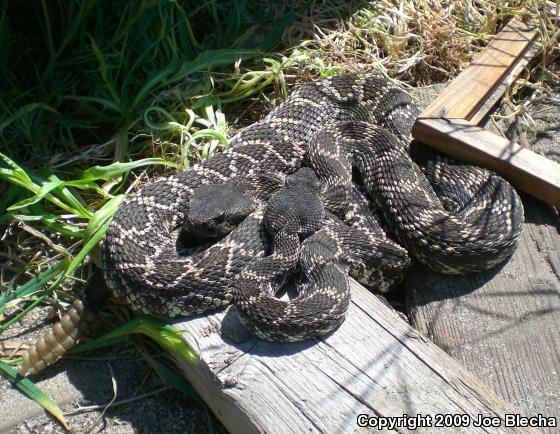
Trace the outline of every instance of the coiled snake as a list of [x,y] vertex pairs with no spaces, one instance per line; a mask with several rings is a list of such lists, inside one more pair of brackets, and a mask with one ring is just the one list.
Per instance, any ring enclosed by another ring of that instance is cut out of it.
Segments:
[[[451,160],[408,140],[418,110],[407,93],[377,76],[345,75],[328,78],[300,87],[266,117],[243,130],[231,140],[231,147],[185,172],[150,183],[123,204],[113,218],[102,245],[104,278],[114,295],[138,311],[159,316],[186,316],[220,308],[234,302],[244,324],[261,338],[288,342],[322,335],[336,328],[343,320],[349,301],[348,274],[373,289],[386,290],[400,280],[411,262],[407,253],[431,268],[446,273],[469,273],[493,267],[512,254],[523,224],[523,208],[517,193],[506,181],[488,171]],[[40,351],[29,352],[21,372],[32,372],[55,359],[44,347],[65,346],[80,335],[76,331],[70,340],[61,330],[46,337]],[[295,276],[297,295],[292,301],[275,298],[276,289],[291,275]],[[76,330],[79,312],[60,329]],[[88,304],[87,298],[76,304],[78,311]]]

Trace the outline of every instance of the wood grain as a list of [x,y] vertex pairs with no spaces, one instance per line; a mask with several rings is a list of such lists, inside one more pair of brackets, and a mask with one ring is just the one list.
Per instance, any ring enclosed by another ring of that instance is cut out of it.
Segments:
[[[178,323],[179,327],[188,331],[186,338],[199,352],[201,361],[191,364],[179,361],[184,374],[227,429],[234,433],[295,433],[412,432],[404,427],[394,431],[357,428],[356,419],[359,414],[374,416],[394,416],[443,413],[469,414],[474,419],[480,414],[501,416],[516,411],[492,393],[458,363],[412,328],[403,317],[360,285],[352,281],[352,301],[347,318],[340,328],[327,337],[306,342],[287,344],[269,343],[247,335],[240,323],[234,309],[205,317],[195,318]],[[471,426],[467,428],[421,428],[413,432],[424,433],[452,432],[481,433],[488,430]],[[507,428],[503,427],[491,432],[539,432],[526,428]]]
[[538,31],[529,27],[518,18],[513,18],[504,28],[501,32],[494,36],[488,45],[449,85],[442,95],[430,104],[420,116],[424,118],[448,118],[471,119],[489,96],[511,71],[538,38]]
[[[474,373],[504,399],[520,408],[523,415],[530,416],[540,414],[554,417],[560,422],[560,222],[550,209],[533,199],[525,198],[526,221],[517,251],[503,267],[493,271],[462,277],[443,276],[418,265],[406,279],[407,303],[412,322],[418,329]],[[553,433],[560,432],[558,427],[542,431]]]
[[560,164],[509,141],[505,138],[477,126],[470,121],[458,119],[418,119],[413,128],[412,135],[417,139],[455,158],[485,167],[494,171],[505,177],[516,187],[552,205],[560,207]]
[[480,124],[488,115],[507,91],[510,86],[534,63],[538,54],[542,47],[538,41],[534,41],[523,55],[517,59],[509,72],[503,78],[492,91],[485,95],[485,100],[481,103],[476,111],[468,116],[468,120],[475,124]]

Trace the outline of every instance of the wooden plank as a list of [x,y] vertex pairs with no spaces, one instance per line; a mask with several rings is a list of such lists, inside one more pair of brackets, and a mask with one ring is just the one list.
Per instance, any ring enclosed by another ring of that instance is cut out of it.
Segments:
[[[183,320],[175,325],[188,331],[186,338],[200,353],[200,362],[189,364],[178,361],[184,374],[227,429],[234,433],[291,433],[414,432],[425,433],[452,432],[477,433],[488,432],[487,428],[472,426],[478,415],[497,416],[502,420],[502,425],[491,432],[539,432],[530,428],[504,427],[504,414],[517,412],[492,393],[458,363],[412,328],[402,316],[356,282],[352,282],[352,299],[347,318],[340,328],[328,336],[310,341],[290,344],[270,343],[252,337],[243,329],[233,308],[213,315]],[[359,413],[375,417],[446,414],[468,414],[471,419],[468,427],[448,428],[422,427],[414,431],[405,427],[391,429],[359,429],[356,423]]]
[[470,119],[476,113],[487,98],[496,88],[513,68],[519,59],[523,57],[538,37],[538,31],[529,27],[518,18],[513,18],[491,41],[487,47],[471,62],[467,68],[452,81],[442,95],[430,104],[420,116],[424,118],[451,118]]
[[519,58],[517,59],[510,72],[498,84],[492,92],[485,96],[485,100],[473,114],[468,119],[475,124],[480,124],[485,117],[490,113],[505,93],[511,84],[516,81],[535,59],[537,54],[540,50],[542,48],[540,43],[535,42],[530,45],[528,50]]
[[[531,198],[525,198],[526,221],[517,251],[503,267],[486,272],[467,276],[444,276],[417,265],[405,280],[409,316],[416,327],[471,371],[479,375],[483,382],[527,416],[540,414],[554,417],[560,423],[560,222],[550,208]],[[559,427],[542,430],[551,433],[559,433]]]
[[412,133],[413,137],[441,151],[458,159],[473,163],[495,171],[506,178],[516,187],[552,205],[560,207],[560,164],[509,141],[505,138],[479,127],[471,122],[460,119],[418,119],[415,123]]

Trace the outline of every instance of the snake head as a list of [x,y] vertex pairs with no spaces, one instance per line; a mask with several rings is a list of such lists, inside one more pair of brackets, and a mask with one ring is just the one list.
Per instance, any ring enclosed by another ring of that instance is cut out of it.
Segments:
[[306,167],[302,167],[297,171],[286,178],[286,187],[293,188],[297,188],[308,191],[314,193],[320,192],[322,185],[320,181],[314,171],[310,168]]
[[219,238],[224,236],[231,232],[243,219],[256,209],[256,203],[252,198],[242,193],[234,187],[226,184],[210,184],[201,186],[195,190],[189,204],[189,208],[185,213],[183,224],[183,230],[188,233],[196,236],[200,238]]
[[320,226],[324,216],[324,207],[320,193],[322,185],[315,173],[311,168],[304,167],[287,177],[285,187],[277,191],[270,199],[265,210],[264,223],[267,230],[273,237],[281,232],[288,233],[296,233],[304,238],[315,232]]

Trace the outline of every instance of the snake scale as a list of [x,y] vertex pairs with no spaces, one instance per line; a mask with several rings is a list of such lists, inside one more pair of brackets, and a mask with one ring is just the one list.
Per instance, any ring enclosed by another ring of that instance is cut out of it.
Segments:
[[[522,204],[515,190],[505,181],[489,171],[458,162],[410,141],[410,131],[419,111],[409,95],[400,88],[377,76],[349,74],[327,78],[299,87],[273,111],[232,138],[230,147],[187,171],[149,183],[121,206],[114,216],[102,245],[103,276],[113,295],[137,311],[163,317],[198,314],[234,303],[243,323],[261,338],[278,341],[295,341],[327,334],[343,321],[349,302],[349,274],[368,287],[386,291],[403,277],[413,258],[439,272],[454,274],[474,272],[494,267],[513,253],[524,221]],[[91,302],[82,296],[55,331],[49,331],[26,356],[21,372],[33,373],[55,360],[80,334],[80,321]],[[277,298],[276,291],[291,277],[298,293],[290,300]]]

